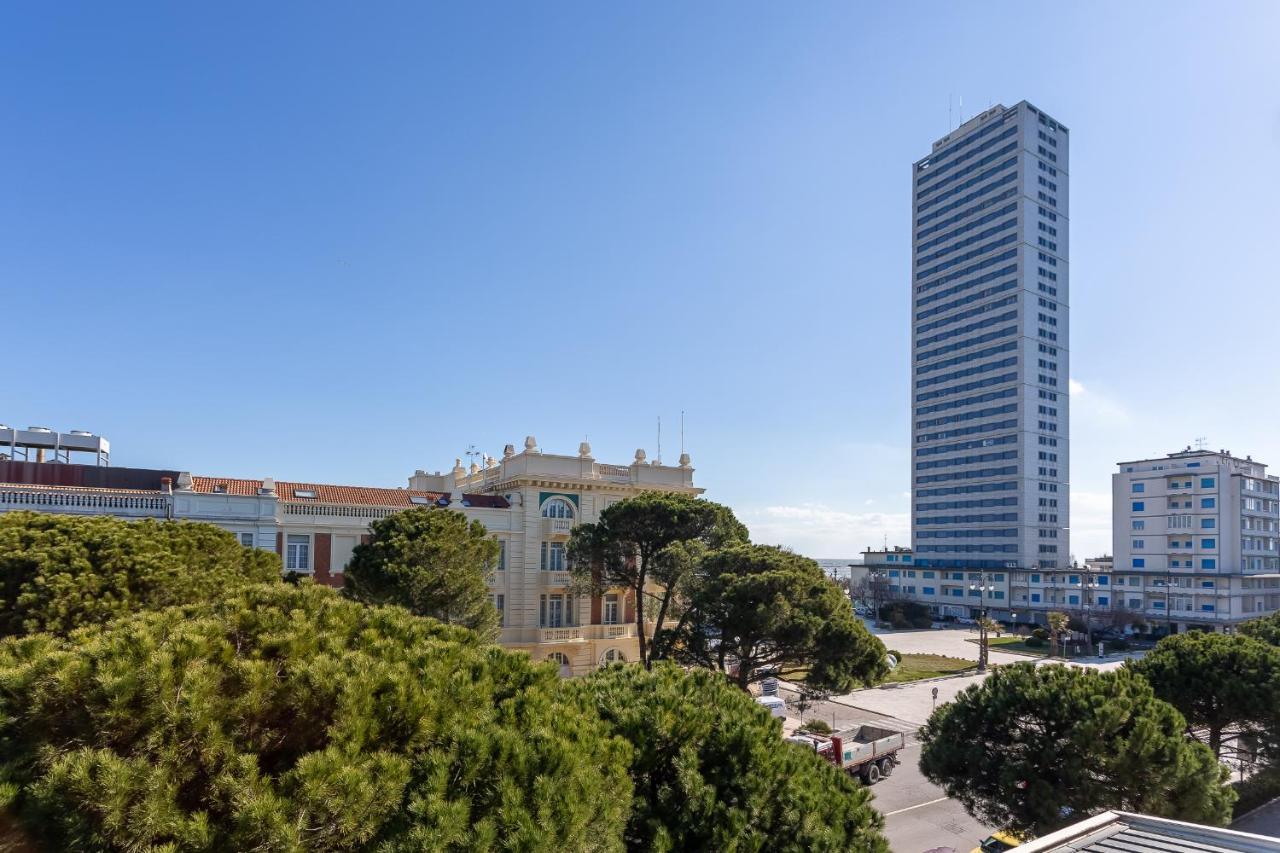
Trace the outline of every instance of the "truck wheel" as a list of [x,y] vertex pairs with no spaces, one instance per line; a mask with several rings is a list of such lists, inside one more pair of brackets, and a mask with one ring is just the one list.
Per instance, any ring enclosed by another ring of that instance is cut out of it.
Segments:
[[888,778],[892,773],[895,765],[893,759],[890,757],[882,759],[879,763],[879,773],[882,778]]
[[879,768],[875,763],[870,763],[864,773],[864,779],[868,785],[873,785],[880,780],[881,776]]

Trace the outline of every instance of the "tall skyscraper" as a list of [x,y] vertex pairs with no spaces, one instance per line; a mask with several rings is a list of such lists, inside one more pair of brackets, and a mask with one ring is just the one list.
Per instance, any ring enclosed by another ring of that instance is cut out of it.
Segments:
[[1069,402],[1068,129],[1024,100],[1011,108],[995,105],[934,143],[930,154],[914,164],[912,208],[912,496],[913,546],[916,566],[1000,571],[996,580],[1007,583],[1004,569],[1064,567],[1069,561]]

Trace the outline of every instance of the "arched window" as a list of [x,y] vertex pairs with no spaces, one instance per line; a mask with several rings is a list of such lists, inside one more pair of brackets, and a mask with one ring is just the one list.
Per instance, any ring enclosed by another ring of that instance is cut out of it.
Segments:
[[610,648],[601,656],[601,666],[606,666],[612,663],[624,663],[626,659],[622,651],[615,648]]
[[547,655],[547,660],[558,664],[559,668],[559,673],[561,677],[567,677],[571,674],[568,656],[561,652],[555,651]]
[[547,500],[542,509],[542,517],[549,518],[572,519],[575,517],[574,509],[571,503],[566,499],[559,497],[554,497]]

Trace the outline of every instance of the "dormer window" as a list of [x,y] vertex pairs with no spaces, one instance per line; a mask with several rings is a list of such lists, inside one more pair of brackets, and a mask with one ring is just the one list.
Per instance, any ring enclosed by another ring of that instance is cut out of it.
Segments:
[[432,499],[426,496],[420,495],[410,495],[410,502],[417,505],[430,505],[434,503]]
[[228,493],[228,484],[223,483],[213,485],[213,493],[220,494],[224,494]]
[[316,499],[317,496],[315,490],[303,489],[295,489],[293,494],[295,498],[304,499]]

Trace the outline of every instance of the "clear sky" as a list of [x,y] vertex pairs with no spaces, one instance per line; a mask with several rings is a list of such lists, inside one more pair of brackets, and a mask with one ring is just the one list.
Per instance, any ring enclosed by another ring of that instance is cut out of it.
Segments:
[[533,433],[546,451],[572,453],[585,435],[602,461],[627,463],[638,446],[656,455],[656,417],[663,416],[663,458],[675,461],[681,410],[698,482],[747,521],[756,537],[818,557],[850,557],[874,542],[908,542],[910,167],[959,116],[1026,98],[1071,128],[1073,551],[1081,558],[1110,549],[1109,476],[1117,460],[1170,452],[1197,439],[1280,466],[1277,243],[1280,239],[1280,3],[1165,3],[1137,3],[77,3],[10,4],[0,15],[0,346],[5,356],[0,422],[95,430],[113,440],[115,464],[326,482],[400,486],[415,468],[444,469],[471,444],[490,454]]

